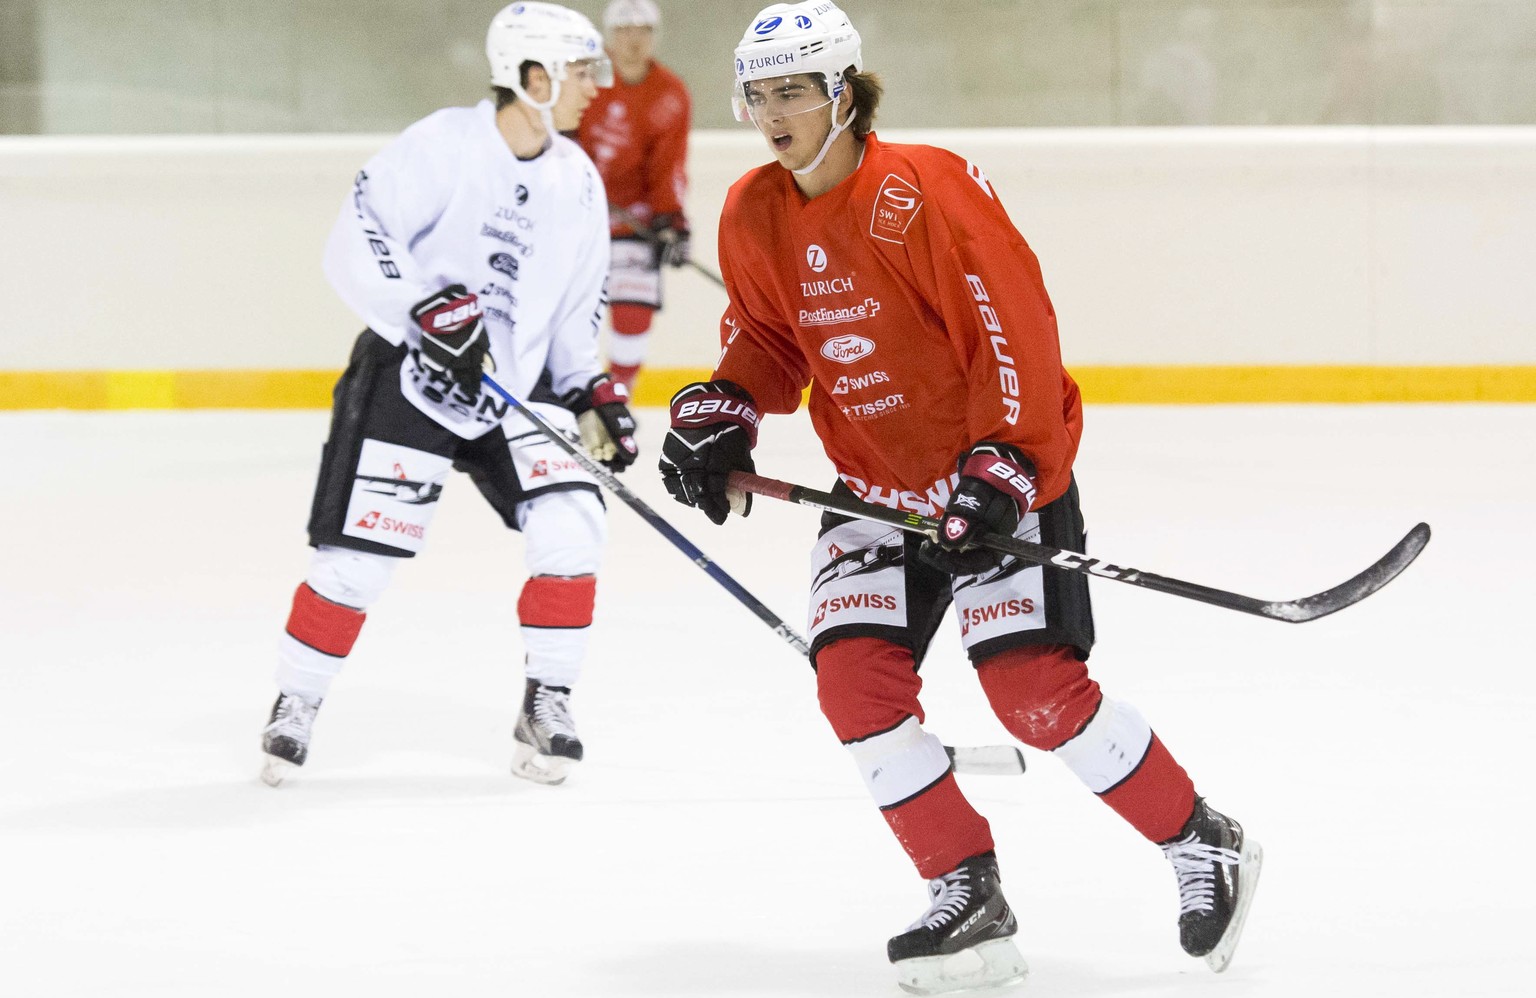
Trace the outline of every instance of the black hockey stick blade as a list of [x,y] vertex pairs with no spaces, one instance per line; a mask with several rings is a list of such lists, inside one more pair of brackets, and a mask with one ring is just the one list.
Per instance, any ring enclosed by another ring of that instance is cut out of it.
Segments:
[[[1430,539],[1430,526],[1419,522],[1383,557],[1347,582],[1317,594],[1290,601],[1268,601],[1135,569],[1118,566],[1078,553],[998,534],[984,534],[976,543],[1037,564],[1121,582],[1228,609],[1291,623],[1315,620],[1357,603],[1386,585],[1412,563]],[[742,472],[732,472],[727,487],[892,526],[936,539],[941,523],[936,519],[880,506]]]

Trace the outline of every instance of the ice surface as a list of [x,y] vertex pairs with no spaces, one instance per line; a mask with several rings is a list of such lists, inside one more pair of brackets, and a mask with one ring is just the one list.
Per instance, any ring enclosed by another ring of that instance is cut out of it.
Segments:
[[[508,775],[522,660],[514,618],[522,551],[462,476],[450,481],[426,553],[399,571],[320,715],[309,765],[279,791],[258,783],[258,733],[269,708],[275,641],[307,557],[303,529],[326,413],[201,413],[0,415],[0,465],[6,469],[0,591],[0,992],[16,995],[299,996],[896,996],[883,942],[926,908],[926,895],[816,709],[811,672],[785,644],[633,514],[611,501],[613,544],[601,582],[591,661],[572,701],[588,757],[564,787],[538,787]],[[1536,406],[1090,407],[1079,470],[1093,553],[1116,562],[1275,600],[1313,593],[1355,574],[1422,519],[1435,538],[1406,574],[1356,607],[1302,626],[1268,621],[1105,581],[1094,582],[1100,638],[1091,667],[1107,690],[1138,705],[1215,806],[1238,817],[1267,850],[1266,876],[1231,971],[1219,978],[1178,950],[1176,882],[1165,861],[1049,758],[1030,752],[1028,776],[962,781],[992,823],[1034,996],[1524,995],[1536,975],[1531,865],[1522,859],[1532,815],[1529,744],[1536,727],[1531,619],[1536,602]],[[625,480],[748,588],[799,629],[814,511],[759,499],[752,517],[718,528],[667,499],[653,468],[665,413],[641,412],[643,459]],[[947,624],[924,670],[930,728],[954,744],[1003,742]],[[769,418],[757,453],[760,473],[825,489],[830,474],[802,418]]]

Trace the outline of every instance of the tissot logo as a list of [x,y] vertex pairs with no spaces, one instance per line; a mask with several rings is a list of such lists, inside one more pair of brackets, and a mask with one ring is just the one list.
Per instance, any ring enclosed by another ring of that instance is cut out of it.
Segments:
[[811,244],[806,251],[806,261],[811,270],[818,273],[825,271],[828,264],[827,254],[823,248],[816,244]]

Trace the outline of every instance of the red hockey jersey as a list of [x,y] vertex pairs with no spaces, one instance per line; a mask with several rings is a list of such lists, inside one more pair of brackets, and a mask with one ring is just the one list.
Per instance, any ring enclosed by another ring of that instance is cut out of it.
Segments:
[[[630,86],[617,76],[612,87],[599,89],[596,97],[583,114],[578,141],[599,169],[610,203],[647,222],[659,214],[682,214],[686,185],[686,155],[691,116],[691,99],[681,78],[654,60],[642,82]],[[613,225],[613,235],[627,235],[632,231],[621,223]]]
[[719,259],[731,301],[720,326],[723,349],[714,375],[745,386],[765,413],[794,412],[808,384],[810,418],[843,482],[866,501],[932,516],[944,508],[957,481],[956,458],[979,440],[1000,440],[1019,447],[1038,469],[1038,505],[1065,493],[1082,429],[1078,387],[1062,367],[1055,315],[1034,253],[1015,229],[981,169],[952,153],[930,146],[885,144],[870,134],[856,172],[830,191],[809,201],[777,163],[753,170],[731,187],[720,222]]

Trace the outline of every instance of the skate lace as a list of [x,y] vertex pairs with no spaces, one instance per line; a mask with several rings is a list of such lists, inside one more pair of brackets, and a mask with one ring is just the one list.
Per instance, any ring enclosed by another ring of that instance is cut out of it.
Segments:
[[919,928],[941,928],[958,916],[971,900],[972,888],[969,882],[970,876],[968,871],[961,869],[943,875],[931,881],[929,887],[932,896],[929,910],[908,930]]
[[312,704],[297,696],[283,694],[276,706],[274,717],[265,730],[268,732],[293,738],[303,743],[307,743],[318,711],[318,704]]
[[577,737],[569,706],[569,693],[556,688],[541,685],[535,692],[532,713],[535,724],[546,732],[549,736],[564,735],[573,739]]
[[1241,855],[1233,849],[1215,846],[1199,841],[1195,833],[1191,832],[1183,839],[1161,847],[1175,869],[1180,894],[1180,915],[1191,912],[1208,912],[1214,910],[1216,864],[1237,865]]

